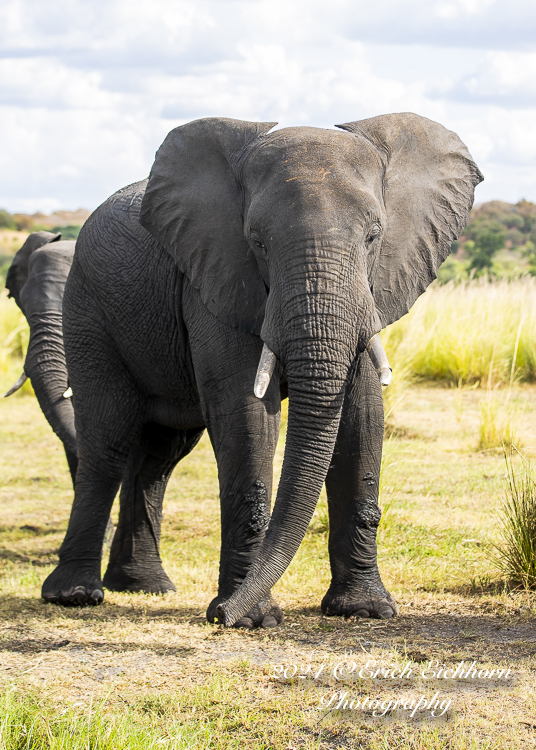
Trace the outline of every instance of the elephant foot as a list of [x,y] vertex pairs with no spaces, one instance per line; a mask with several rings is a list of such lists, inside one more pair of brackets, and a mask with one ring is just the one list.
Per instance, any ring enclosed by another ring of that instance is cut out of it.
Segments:
[[61,564],[48,576],[43,584],[41,595],[46,602],[68,606],[74,606],[97,605],[102,603],[104,598],[103,584],[100,578],[99,563],[96,569],[72,562]]
[[399,614],[399,609],[394,599],[384,586],[378,573],[371,579],[365,579],[361,582],[354,583],[350,586],[332,585],[322,600],[321,607],[323,613],[327,616],[337,616],[365,618],[389,619]]
[[[260,627],[265,628],[270,628],[275,627],[283,622],[283,613],[277,603],[271,596],[267,596],[259,601],[254,607],[233,625],[234,628],[239,628],[252,629]],[[209,622],[213,622],[218,621],[218,606],[227,598],[219,596],[212,600],[207,610],[206,617]]]
[[176,587],[167,575],[162,566],[160,561],[156,560],[143,566],[134,562],[122,563],[110,561],[103,579],[104,587],[111,591],[122,592],[140,592],[154,594],[163,594],[170,591],[176,591]]

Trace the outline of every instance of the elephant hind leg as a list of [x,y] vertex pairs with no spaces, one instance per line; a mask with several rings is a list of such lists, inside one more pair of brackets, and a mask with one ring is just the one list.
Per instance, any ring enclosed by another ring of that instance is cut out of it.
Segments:
[[178,430],[149,422],[143,429],[140,442],[133,446],[130,453],[120,495],[120,512],[118,525],[112,544],[108,566],[102,583],[108,590],[153,593],[162,593],[175,590],[175,586],[164,571],[159,552],[163,497],[170,476],[177,463],[191,451],[201,436],[204,429]]
[[93,299],[83,285],[76,284],[76,278],[64,298],[67,310],[74,305],[84,311],[84,317],[67,317],[64,322],[64,337],[76,417],[78,464],[76,468],[75,495],[66,535],[59,552],[59,564],[43,583],[42,596],[46,601],[66,605],[98,604],[105,598],[101,576],[102,550],[111,508],[123,477],[131,445],[135,442],[143,424],[144,398],[117,352],[117,348]]

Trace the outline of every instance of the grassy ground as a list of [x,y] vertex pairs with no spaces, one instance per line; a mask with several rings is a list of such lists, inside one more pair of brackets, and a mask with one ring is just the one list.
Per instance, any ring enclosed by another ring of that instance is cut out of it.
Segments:
[[[329,582],[325,504],[320,505],[303,546],[274,592],[285,610],[285,625],[267,632],[223,631],[204,622],[204,609],[214,594],[217,577],[219,521],[215,464],[206,438],[176,470],[167,493],[162,544],[164,564],[179,591],[162,597],[107,593],[103,607],[65,610],[40,602],[40,584],[53,565],[66,526],[72,493],[61,447],[42,416],[34,398],[26,394],[0,403],[0,508],[0,678],[3,689],[0,704],[0,748],[303,748],[509,748],[535,745],[536,598],[525,593],[505,592],[486,556],[487,543],[496,535],[496,509],[503,487],[504,461],[499,450],[478,450],[483,390],[412,386],[394,412],[387,443],[383,506],[387,506],[380,532],[380,564],[384,580],[400,604],[401,616],[394,621],[345,621],[320,616],[319,602]],[[334,710],[325,703],[342,688],[348,699],[367,696],[385,701],[401,699],[451,701],[442,718],[431,718],[428,711],[390,711],[382,718],[369,710]],[[513,387],[508,398],[516,410],[517,432],[527,455],[536,456],[536,387]],[[508,677],[432,679],[427,671],[430,659],[450,667],[476,661],[478,669],[511,669]],[[355,672],[372,659],[385,669],[410,662],[411,675],[355,678]],[[337,681],[332,670],[343,659],[353,660],[357,669]]]
[[[389,622],[344,621],[321,617],[319,604],[329,582],[326,504],[321,501],[302,548],[274,592],[285,609],[286,624],[270,632],[223,631],[204,622],[204,610],[216,591],[219,526],[215,464],[206,438],[173,474],[166,500],[162,545],[164,564],[179,590],[163,597],[108,594],[104,606],[94,609],[61,609],[40,602],[40,584],[53,566],[66,527],[72,495],[63,452],[39,410],[28,382],[18,394],[0,404],[0,684],[0,750],[31,748],[353,748],[508,748],[535,745],[536,596],[506,591],[488,559],[489,544],[497,535],[497,514],[505,469],[499,442],[507,435],[530,457],[536,458],[536,395],[533,347],[536,323],[533,280],[511,284],[434,287],[420,299],[408,316],[382,335],[394,366],[395,378],[385,395],[389,415],[382,485],[383,520],[380,529],[380,565],[384,580],[400,603],[401,617]],[[0,392],[4,392],[20,375],[28,336],[23,318],[11,300],[0,297]],[[383,668],[411,661],[412,674],[403,679],[385,677],[335,680],[332,669],[344,658],[352,659],[357,671],[373,658]],[[511,675],[435,680],[420,673],[432,659],[449,667],[476,662],[479,669],[511,669]],[[441,701],[451,702],[441,718],[388,709],[389,700],[431,699],[438,690]],[[341,686],[348,701],[357,696],[385,701],[383,710],[335,710],[325,705]],[[444,379],[436,387],[417,385],[419,377]],[[282,444],[275,469],[280,470]]]

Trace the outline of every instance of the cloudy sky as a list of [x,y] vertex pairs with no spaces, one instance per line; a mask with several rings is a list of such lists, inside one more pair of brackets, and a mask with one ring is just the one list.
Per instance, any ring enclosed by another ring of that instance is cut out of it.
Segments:
[[12,211],[94,208],[116,189],[147,176],[157,147],[171,128],[198,117],[217,116],[279,122],[282,126],[306,124],[324,127],[389,112],[412,111],[437,120],[460,135],[487,178],[477,189],[477,202],[495,198],[514,202],[524,197],[536,201],[536,1],[528,0],[3,0],[0,15],[0,206]]

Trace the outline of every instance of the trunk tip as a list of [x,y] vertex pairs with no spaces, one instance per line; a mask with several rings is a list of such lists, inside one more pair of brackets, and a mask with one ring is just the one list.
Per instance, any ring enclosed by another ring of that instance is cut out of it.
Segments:
[[227,612],[225,607],[226,601],[218,605],[216,612],[217,618],[219,622],[223,627],[228,628],[232,626],[236,620]]

